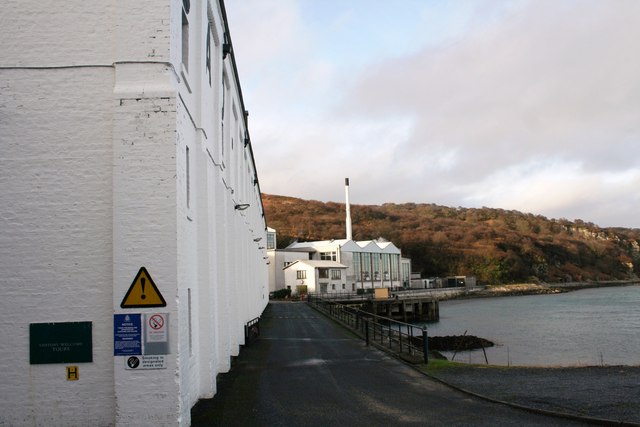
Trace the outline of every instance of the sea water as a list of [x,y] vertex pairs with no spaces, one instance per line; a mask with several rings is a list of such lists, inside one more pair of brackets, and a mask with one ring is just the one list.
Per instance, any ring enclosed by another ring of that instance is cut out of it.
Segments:
[[465,333],[485,338],[495,343],[495,347],[468,352],[443,352],[448,359],[464,362],[500,365],[511,366],[580,366],[611,365],[640,365],[640,286],[628,286],[578,290],[561,294],[484,298],[444,301],[440,303],[440,322],[427,324],[429,336],[461,335]]

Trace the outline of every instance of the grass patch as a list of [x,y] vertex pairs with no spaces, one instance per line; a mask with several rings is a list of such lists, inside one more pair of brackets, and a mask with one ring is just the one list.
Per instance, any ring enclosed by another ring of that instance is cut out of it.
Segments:
[[503,371],[515,368],[514,367],[510,367],[498,365],[471,364],[446,360],[431,358],[427,365],[423,364],[420,365],[420,370],[428,374],[432,374],[435,376],[439,373],[459,369],[473,369],[484,370]]
[[445,370],[452,369],[459,367],[470,366],[467,364],[447,360],[437,359],[430,359],[428,364],[424,365],[424,364],[420,365],[420,369],[428,374],[435,373]]

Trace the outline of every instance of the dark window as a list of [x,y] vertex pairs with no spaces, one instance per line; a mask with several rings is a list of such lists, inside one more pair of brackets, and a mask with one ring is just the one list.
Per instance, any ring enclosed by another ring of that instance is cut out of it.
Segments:
[[186,11],[183,7],[182,18],[182,62],[187,72],[189,68],[189,25],[187,16],[188,12],[188,8]]

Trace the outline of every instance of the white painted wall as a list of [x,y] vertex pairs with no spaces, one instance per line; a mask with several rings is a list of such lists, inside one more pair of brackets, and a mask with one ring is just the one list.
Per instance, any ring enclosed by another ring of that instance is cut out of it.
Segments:
[[[243,145],[246,123],[232,56],[222,59],[221,44],[226,26],[217,0],[189,2],[189,65],[181,64],[181,0],[159,0],[84,2],[76,0],[60,4],[39,0],[21,0],[4,6],[0,59],[0,122],[3,153],[0,160],[0,261],[2,296],[0,355],[1,381],[0,425],[190,425],[190,410],[197,400],[216,394],[215,376],[230,369],[230,356],[237,355],[244,340],[244,323],[260,315],[267,303],[268,281],[265,253],[253,239],[267,239],[251,146]],[[125,369],[125,356],[113,356],[113,315],[117,313],[154,313],[168,313],[170,354],[166,356],[166,369],[135,371]],[[29,365],[29,323],[92,321],[94,362],[79,364],[79,381],[66,381],[64,364]],[[166,308],[120,309],[120,304],[140,266],[145,266],[167,302]],[[222,74],[227,77],[224,156],[222,152]],[[211,85],[206,67],[206,36],[211,22]],[[243,212],[234,208],[237,203],[251,204]]]
[[[297,291],[297,286],[302,285],[307,286],[307,291],[311,293],[317,292],[328,293],[347,292],[351,289],[346,287],[345,276],[346,266],[332,261],[317,261],[298,260],[284,269],[284,275],[285,287],[290,287],[294,295]],[[338,279],[334,279],[331,274],[331,270],[340,270],[342,276]],[[320,278],[319,271],[320,268],[328,270],[329,277]],[[305,279],[298,279],[298,271],[305,271]],[[342,289],[342,284],[345,284],[345,289]],[[327,286],[323,290],[323,284]]]
[[[299,261],[284,269],[285,287],[290,286],[293,294],[296,293],[297,286],[301,285],[306,286],[309,293],[313,293],[318,291],[317,286],[317,279],[314,267],[300,261]],[[297,271],[305,271],[305,279],[297,279]]]
[[[110,425],[114,422],[113,340],[112,321],[113,308],[112,145],[109,109],[103,107],[112,103],[113,74],[101,69],[41,70],[0,70],[0,136],[3,153],[0,157],[0,287],[1,291],[0,368],[1,395],[0,404],[0,425],[63,425],[62,418],[74,413],[78,418],[76,424]],[[65,365],[29,365],[29,323],[91,321],[93,337],[93,363],[79,364],[80,381],[66,381]],[[77,97],[75,90],[84,87],[86,97]]]
[[[278,250],[268,250],[269,263],[269,291],[271,292],[277,290],[286,288],[285,279],[285,264],[289,264],[299,260],[307,260],[309,257],[308,253],[296,251]],[[295,287],[291,289],[295,292]]]

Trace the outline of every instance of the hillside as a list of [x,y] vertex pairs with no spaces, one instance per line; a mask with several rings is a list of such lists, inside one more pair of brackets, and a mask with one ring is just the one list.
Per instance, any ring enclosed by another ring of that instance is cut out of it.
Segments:
[[[474,275],[482,282],[490,284],[535,281],[547,282],[623,280],[640,276],[640,229],[604,228],[580,220],[550,219],[543,216],[491,208],[454,208],[428,204],[398,204],[389,203],[381,205],[351,205],[354,240],[367,240],[383,237],[391,241],[402,250],[403,255],[412,258],[413,272],[421,272],[424,277],[454,275]],[[345,206],[341,203],[313,201],[281,196],[263,194],[263,201],[268,225],[278,231],[278,247],[283,248],[296,239],[302,241],[345,238]]]

